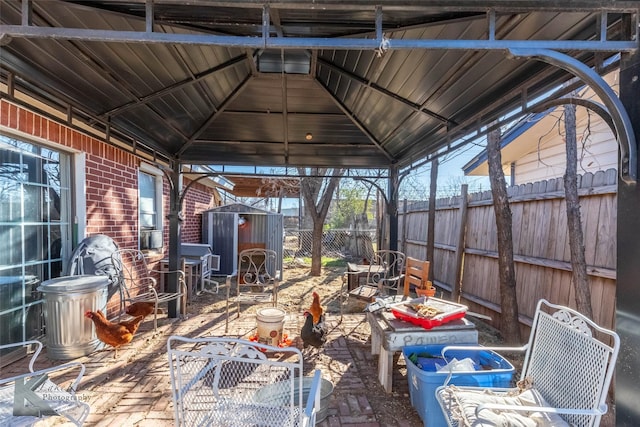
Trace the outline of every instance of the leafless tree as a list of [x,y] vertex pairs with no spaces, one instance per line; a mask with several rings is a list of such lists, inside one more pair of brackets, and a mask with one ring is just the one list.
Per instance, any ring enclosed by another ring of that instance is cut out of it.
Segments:
[[577,184],[577,168],[578,162],[576,128],[576,106],[568,103],[564,108],[566,137],[566,171],[564,177],[565,196],[572,271],[577,310],[589,318],[593,318],[589,278],[587,272],[583,235],[581,222],[580,205]]
[[[330,170],[323,168],[311,168],[308,170],[304,168],[298,168],[298,172],[301,179],[301,193],[305,203],[305,207],[313,222],[312,241],[312,263],[310,276],[319,276],[321,271],[322,234],[325,220],[336,188],[344,171],[338,168]],[[329,178],[322,178],[324,176]]]
[[512,344],[520,343],[519,311],[517,301],[512,228],[512,216],[508,200],[507,187],[502,165],[500,146],[500,132],[496,130],[489,133],[487,143],[488,163],[497,230],[498,262],[500,285],[501,315],[501,325],[500,329],[506,342]]

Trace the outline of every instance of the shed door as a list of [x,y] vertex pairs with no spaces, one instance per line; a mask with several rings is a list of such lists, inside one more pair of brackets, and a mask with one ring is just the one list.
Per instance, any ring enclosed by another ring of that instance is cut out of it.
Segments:
[[208,242],[212,247],[213,253],[220,256],[220,269],[219,274],[224,275],[230,274],[235,272],[237,268],[238,227],[238,214],[227,212],[209,212],[210,218],[207,225],[209,227],[208,234],[212,240]]

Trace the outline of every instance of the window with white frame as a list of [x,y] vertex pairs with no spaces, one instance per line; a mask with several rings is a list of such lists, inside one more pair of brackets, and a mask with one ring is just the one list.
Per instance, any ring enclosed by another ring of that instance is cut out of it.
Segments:
[[149,165],[142,163],[138,176],[139,200],[139,211],[140,249],[146,250],[151,249],[158,249],[162,248],[163,241],[162,236],[163,219],[162,210],[162,174],[160,170]]

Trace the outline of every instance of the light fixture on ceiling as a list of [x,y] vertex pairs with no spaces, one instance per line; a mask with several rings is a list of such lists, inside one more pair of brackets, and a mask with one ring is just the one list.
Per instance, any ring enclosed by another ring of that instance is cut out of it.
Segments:
[[305,135],[305,139],[309,141],[313,139],[313,134],[309,132],[310,133],[308,133]]

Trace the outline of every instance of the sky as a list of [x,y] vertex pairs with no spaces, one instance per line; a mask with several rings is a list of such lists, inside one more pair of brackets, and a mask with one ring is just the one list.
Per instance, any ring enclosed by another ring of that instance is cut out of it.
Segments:
[[[437,189],[438,197],[445,197],[460,193],[460,185],[464,183],[469,184],[469,192],[478,191],[485,191],[489,189],[489,181],[488,177],[465,176],[462,169],[465,164],[482,151],[485,147],[484,143],[480,144],[470,143],[444,156],[439,159]],[[431,165],[427,164],[425,167],[411,173],[414,178],[419,184],[419,189],[424,189],[422,194],[416,194],[416,196],[421,196],[428,197],[430,182]],[[411,195],[411,190],[405,189],[408,199]]]

